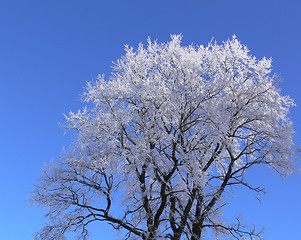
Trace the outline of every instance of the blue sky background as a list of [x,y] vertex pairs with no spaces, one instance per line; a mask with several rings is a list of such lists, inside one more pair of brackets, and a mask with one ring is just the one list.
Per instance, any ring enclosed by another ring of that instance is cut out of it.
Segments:
[[[247,45],[253,55],[259,58],[272,56],[274,72],[279,73],[283,80],[279,85],[283,94],[289,94],[298,106],[291,109],[291,115],[296,133],[295,140],[300,146],[301,124],[301,2],[296,0],[279,1],[275,0],[153,0],[97,0],[54,0],[50,1],[30,0],[0,0],[0,161],[1,165],[0,170],[0,240],[33,240],[32,234],[42,227],[44,210],[35,206],[31,207],[25,200],[28,194],[33,188],[33,184],[40,175],[44,162],[49,162],[58,156],[64,145],[68,146],[72,138],[59,127],[58,122],[64,122],[63,114],[81,107],[79,96],[83,91],[86,81],[94,80],[99,73],[110,74],[112,62],[124,54],[124,45],[128,44],[136,47],[140,41],[145,43],[148,36],[161,42],[170,40],[170,34],[183,33],[183,45],[193,43],[206,45],[213,37],[220,43],[235,34],[242,43]],[[267,194],[263,196],[261,205],[256,199],[256,195],[240,189],[225,211],[227,215],[242,213],[246,222],[266,226],[266,240],[301,240],[301,175],[294,175],[284,180],[265,167],[251,170],[249,175],[250,181],[266,188]],[[115,239],[115,232],[110,227],[102,224],[93,224],[91,239]]]

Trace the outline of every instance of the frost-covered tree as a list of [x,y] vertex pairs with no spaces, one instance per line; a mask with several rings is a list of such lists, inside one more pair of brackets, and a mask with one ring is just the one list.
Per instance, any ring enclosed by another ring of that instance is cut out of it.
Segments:
[[100,75],[96,82],[88,83],[82,99],[89,105],[76,113],[71,112],[67,117],[66,128],[75,130],[76,141],[62,157],[51,165],[46,167],[31,197],[32,202],[44,206],[48,209],[48,224],[36,235],[36,239],[65,239],[64,234],[69,231],[76,231],[79,239],[87,239],[87,227],[92,221],[107,222],[126,235],[121,239],[142,239],[147,240],[168,239],[177,240],[181,239],[198,240],[215,233],[216,238],[227,237],[237,239],[261,239],[261,232],[244,225],[239,218],[232,222],[224,219],[222,211],[227,193],[235,186],[243,186],[258,193],[262,192],[264,188],[251,186],[246,180],[245,175],[249,168],[259,165],[267,165],[281,175],[286,175],[294,171],[294,144],[292,140],[293,129],[287,114],[294,102],[287,96],[282,96],[275,85],[275,76],[271,74],[271,60],[265,58],[259,60],[249,54],[249,50],[234,37],[220,45],[210,42],[208,46],[181,46],[181,35],[173,35],[170,42],[161,44],[149,40],[145,48],[141,43],[137,50],[126,46],[126,54],[116,62],[109,80]]

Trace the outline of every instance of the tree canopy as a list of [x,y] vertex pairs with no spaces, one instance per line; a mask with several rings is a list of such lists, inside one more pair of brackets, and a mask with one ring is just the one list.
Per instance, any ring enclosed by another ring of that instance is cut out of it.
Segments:
[[289,109],[294,103],[290,97],[282,95],[276,85],[277,77],[271,73],[271,59],[264,58],[259,60],[249,54],[249,50],[234,37],[220,44],[212,42],[205,46],[181,46],[181,35],[173,35],[170,42],[160,43],[148,39],[147,46],[140,44],[137,50],[126,45],[126,54],[115,63],[109,80],[100,75],[97,80],[87,84],[83,99],[88,106],[75,113],[71,111],[67,118],[66,128],[75,130],[76,142],[57,161],[46,167],[31,197],[31,202],[47,207],[49,223],[36,235],[36,239],[64,239],[64,234],[69,231],[76,231],[79,239],[88,239],[87,225],[93,221],[107,222],[117,229],[122,229],[125,234],[124,239],[141,239],[145,240],[166,239],[178,240],[182,239],[199,240],[209,234],[215,234],[217,239],[222,236],[238,239],[261,239],[261,231],[244,225],[239,218],[233,222],[225,221],[222,211],[225,201],[224,197],[233,186],[242,186],[256,192],[262,192],[264,188],[252,186],[246,179],[245,174],[249,168],[259,165],[267,165],[281,175],[286,175],[294,171],[294,144],[292,138],[294,132],[288,114]]

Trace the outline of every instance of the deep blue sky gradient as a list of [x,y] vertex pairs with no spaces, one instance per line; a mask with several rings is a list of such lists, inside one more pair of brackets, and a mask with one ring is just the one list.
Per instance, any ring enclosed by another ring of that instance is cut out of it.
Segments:
[[[283,93],[291,96],[298,106],[291,109],[290,115],[294,123],[296,133],[295,142],[300,145],[301,125],[301,26],[300,1],[294,0],[281,1],[273,0],[131,0],[88,0],[84,1],[74,0],[49,1],[17,0],[6,1],[0,0],[0,105],[1,109],[0,128],[0,213],[0,240],[33,240],[32,234],[42,227],[44,210],[35,206],[31,207],[25,200],[41,172],[44,162],[48,163],[59,156],[63,146],[68,146],[73,139],[70,134],[65,135],[58,123],[64,121],[63,114],[82,107],[79,98],[87,81],[95,79],[99,73],[109,76],[112,62],[124,54],[124,45],[128,44],[136,47],[140,41],[145,43],[148,36],[161,42],[170,40],[170,34],[182,33],[184,46],[192,43],[205,45],[214,37],[218,44],[235,34],[242,43],[247,45],[253,55],[259,58],[272,56],[274,72],[279,73],[282,79],[279,85]],[[266,187],[267,194],[263,196],[261,205],[256,199],[256,195],[240,189],[225,211],[230,216],[241,212],[247,222],[266,226],[266,240],[301,240],[300,226],[301,202],[301,176],[294,175],[284,180],[267,168],[251,170],[249,178],[252,183]],[[115,239],[115,233],[110,226],[95,223],[92,227],[92,240]]]

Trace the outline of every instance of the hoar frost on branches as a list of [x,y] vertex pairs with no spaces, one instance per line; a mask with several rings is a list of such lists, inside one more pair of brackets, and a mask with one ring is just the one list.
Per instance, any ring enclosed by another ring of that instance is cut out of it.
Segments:
[[264,190],[259,187],[253,187],[245,180],[245,173],[248,169],[257,165],[267,165],[282,175],[290,174],[294,169],[294,144],[292,140],[292,125],[287,116],[289,108],[294,102],[287,96],[282,96],[275,85],[275,78],[271,73],[271,60],[265,58],[259,60],[249,54],[249,50],[234,37],[220,45],[211,42],[207,47],[191,45],[187,47],[181,46],[181,35],[173,35],[171,41],[161,44],[148,40],[147,48],[140,44],[137,50],[126,46],[126,55],[117,61],[110,79],[106,81],[102,75],[94,83],[88,83],[83,97],[85,102],[93,103],[90,107],[67,116],[67,128],[76,130],[77,142],[58,161],[45,169],[40,180],[31,197],[32,202],[46,207],[48,211],[49,224],[35,235],[36,239],[65,239],[64,234],[69,231],[76,231],[79,239],[87,239],[88,235],[87,227],[91,222],[98,221],[108,222],[116,229],[123,229],[124,239],[142,239],[146,240],[165,239],[177,240],[181,239],[198,240],[210,233],[214,233],[217,239],[224,235],[236,239],[261,239],[261,231],[244,225],[239,218],[232,223],[224,220],[222,213],[226,191],[232,187],[241,185],[259,193]]

